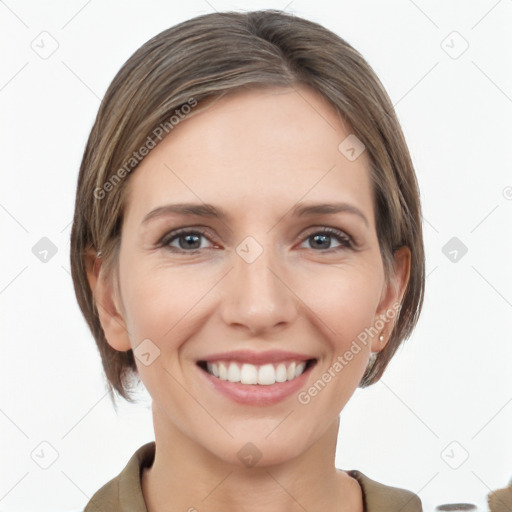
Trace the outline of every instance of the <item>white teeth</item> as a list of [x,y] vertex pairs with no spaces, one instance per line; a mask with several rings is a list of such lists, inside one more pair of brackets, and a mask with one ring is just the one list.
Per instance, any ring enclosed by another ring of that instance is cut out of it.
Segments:
[[287,380],[287,373],[286,366],[282,363],[280,363],[277,367],[276,372],[276,376],[275,378],[276,382],[283,382]]
[[240,370],[237,364],[233,362],[231,362],[228,369],[227,375],[227,379],[231,382],[240,382]]
[[207,362],[207,366],[208,372],[212,374],[217,377],[219,377],[219,369],[217,363],[211,363]]
[[274,364],[270,363],[259,366],[247,363],[243,363],[240,367],[239,363],[223,361],[219,362],[206,363],[207,370],[210,374],[223,380],[227,380],[234,383],[268,385],[293,380],[303,373],[306,365],[305,361],[286,363],[280,363],[274,368]]
[[227,369],[225,364],[221,363],[219,363],[219,378],[222,380],[227,380]]
[[257,371],[257,367],[251,364],[243,364],[241,370],[241,376],[240,380],[242,384],[257,384],[258,375]]
[[275,383],[275,372],[274,368],[272,364],[267,364],[260,367],[258,373],[258,384],[263,385],[270,385]]
[[292,362],[288,368],[287,371],[287,380],[292,380],[295,376],[295,362]]

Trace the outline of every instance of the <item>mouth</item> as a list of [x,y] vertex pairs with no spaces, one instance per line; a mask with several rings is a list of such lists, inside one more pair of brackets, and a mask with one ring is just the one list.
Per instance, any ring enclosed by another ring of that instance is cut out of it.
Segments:
[[251,386],[269,386],[295,380],[308,371],[316,364],[317,359],[314,358],[305,360],[292,360],[261,364],[255,364],[239,361],[222,360],[210,361],[203,360],[196,363],[199,368],[211,376],[221,381],[226,381],[243,385]]

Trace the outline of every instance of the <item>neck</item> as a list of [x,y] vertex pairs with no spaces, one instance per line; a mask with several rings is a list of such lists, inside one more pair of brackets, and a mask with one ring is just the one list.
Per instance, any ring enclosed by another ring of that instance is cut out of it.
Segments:
[[293,458],[270,465],[249,467],[221,460],[182,432],[157,409],[153,405],[156,447],[155,458],[151,468],[146,468],[142,475],[142,489],[148,512],[161,512],[179,510],[191,512],[217,510],[228,512],[247,510],[254,512],[301,512],[321,508],[327,512],[362,511],[362,495],[360,485],[345,472],[337,469],[334,463],[339,424],[339,417],[330,425],[323,436],[304,452]]

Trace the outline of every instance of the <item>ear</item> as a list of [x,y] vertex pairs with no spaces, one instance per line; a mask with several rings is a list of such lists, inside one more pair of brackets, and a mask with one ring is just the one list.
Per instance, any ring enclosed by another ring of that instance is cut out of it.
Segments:
[[85,266],[89,283],[96,306],[101,324],[107,341],[111,347],[119,351],[126,351],[132,348],[130,342],[129,335],[123,315],[119,306],[120,302],[118,298],[114,284],[114,279],[112,275],[106,273],[102,265],[101,259],[93,248],[88,248],[85,258]]
[[[411,253],[409,247],[403,246],[394,252],[394,266],[393,273],[389,278],[389,282],[384,284],[378,309],[377,310],[374,325],[381,327],[379,331],[372,341],[371,352],[379,352],[385,347],[388,342],[395,323],[400,311],[397,305],[401,305],[410,276],[410,271]],[[383,335],[383,342],[378,338]],[[384,327],[380,326],[382,321]]]

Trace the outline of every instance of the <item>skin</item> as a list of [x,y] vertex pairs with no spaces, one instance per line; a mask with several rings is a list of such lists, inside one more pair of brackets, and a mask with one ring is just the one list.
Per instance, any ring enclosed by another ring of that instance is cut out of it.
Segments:
[[[375,335],[307,406],[298,402],[296,393],[275,405],[257,406],[236,403],[206,385],[195,362],[205,355],[243,348],[258,352],[274,349],[297,351],[318,359],[303,390],[319,379],[362,332],[401,300],[409,277],[410,251],[405,246],[396,253],[394,274],[386,283],[375,225],[367,154],[350,162],[337,147],[351,133],[325,99],[307,87],[236,91],[182,121],[142,162],[130,178],[118,266],[118,284],[97,265],[88,276],[99,306],[101,322],[109,344],[117,350],[135,349],[142,340],[149,339],[160,349],[160,356],[147,366],[136,359],[140,378],[152,397],[156,448],[154,465],[142,473],[142,487],[148,511],[182,510],[278,512],[311,510],[363,511],[362,492],[358,482],[334,465],[340,412],[354,392],[366,368],[371,353],[383,350],[393,326],[390,320],[383,329],[383,343]],[[157,207],[179,202],[210,203],[229,212],[230,217],[223,220],[202,217],[166,216],[141,224],[143,217]],[[357,206],[369,223],[349,212],[299,217],[292,215],[297,203],[324,203],[341,201]],[[199,251],[191,255],[184,237],[168,240],[167,248],[158,245],[163,236],[180,227],[207,229],[196,241]],[[264,251],[250,264],[235,251],[248,235],[254,238]],[[313,237],[329,225],[352,238],[356,248],[347,247],[335,237],[315,243]],[[245,467],[236,454],[249,441],[261,452],[261,458],[254,467]]]

